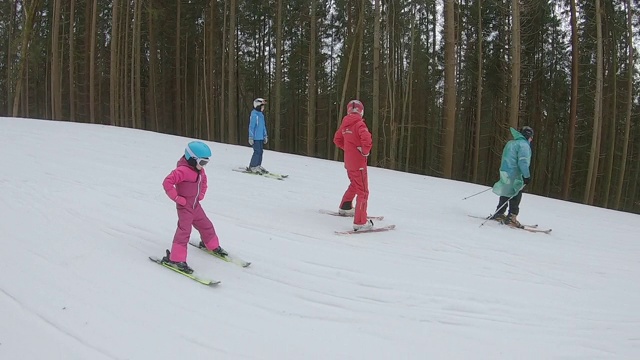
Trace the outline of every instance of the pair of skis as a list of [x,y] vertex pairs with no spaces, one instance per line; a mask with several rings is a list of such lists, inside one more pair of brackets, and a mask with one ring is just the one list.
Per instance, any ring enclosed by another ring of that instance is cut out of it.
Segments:
[[[510,228],[524,230],[529,232],[550,234],[552,230],[553,229],[540,229],[537,224],[532,224],[528,225],[526,224],[522,224],[522,227],[519,227],[509,226]],[[499,222],[500,224],[507,225],[503,223],[503,222],[491,219],[488,219],[488,217],[484,217],[472,215],[468,215],[469,217],[486,220]]]
[[[289,176],[270,172],[264,173],[258,173],[250,171],[247,167],[238,167],[231,170],[238,172],[270,178],[278,180],[285,180]],[[367,233],[388,231],[394,229],[396,225],[386,225],[388,226],[379,227],[371,228],[373,229],[361,230],[335,231],[335,234],[342,235]],[[326,210],[320,210],[321,213],[337,216],[346,217],[352,217],[354,216],[338,214],[338,212]],[[379,221],[383,219],[383,216],[371,216],[367,219]]]
[[[359,230],[335,231],[335,234],[341,235],[360,234],[364,233],[381,232],[387,231],[395,229],[396,225],[388,225],[381,227],[375,227],[370,229],[364,230]],[[322,209],[318,212],[325,214],[342,217],[353,217],[353,215],[341,214],[335,211]],[[367,218],[370,220],[374,220],[379,221],[384,219],[384,216],[368,216]]]
[[278,180],[282,180],[286,179],[290,175],[286,175],[269,172],[265,173],[258,173],[250,171],[248,168],[244,167],[238,167],[231,170],[238,172],[255,175]]
[[[150,256],[149,259],[154,262],[164,267],[174,271],[203,285],[210,286],[221,284],[221,280],[217,280],[209,279],[201,277],[196,274],[190,274],[165,263],[158,257]],[[201,248],[198,244],[190,242],[189,241],[189,245],[193,246],[221,260],[232,263],[245,268],[251,265],[251,262],[246,261],[237,256],[230,254],[226,256],[222,256],[205,248]]]

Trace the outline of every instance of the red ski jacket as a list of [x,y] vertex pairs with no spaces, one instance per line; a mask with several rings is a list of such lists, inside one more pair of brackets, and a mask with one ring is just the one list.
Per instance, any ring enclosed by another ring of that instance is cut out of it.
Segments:
[[342,124],[336,132],[334,136],[334,144],[344,151],[344,165],[347,170],[359,170],[367,167],[367,159],[372,147],[372,137],[362,117],[356,113],[346,115],[342,120]]

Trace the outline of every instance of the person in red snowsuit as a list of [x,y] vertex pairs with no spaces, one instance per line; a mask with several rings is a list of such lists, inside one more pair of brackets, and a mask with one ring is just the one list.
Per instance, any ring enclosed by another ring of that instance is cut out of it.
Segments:
[[[354,216],[354,231],[363,230],[373,228],[373,222],[367,219],[367,205],[369,193],[368,185],[367,162],[372,146],[372,137],[363,118],[364,110],[363,104],[357,100],[351,100],[347,106],[347,114],[342,120],[341,126],[336,132],[334,136],[334,144],[344,151],[344,163],[350,183],[341,200],[339,212],[343,215]],[[357,197],[355,210],[353,206],[353,200]]]

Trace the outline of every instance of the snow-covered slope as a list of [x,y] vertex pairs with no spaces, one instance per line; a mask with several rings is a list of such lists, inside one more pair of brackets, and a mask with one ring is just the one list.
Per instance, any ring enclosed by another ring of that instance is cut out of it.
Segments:
[[498,200],[490,191],[462,202],[462,198],[486,188],[477,185],[371,168],[369,214],[386,216],[379,224],[397,224],[396,231],[338,237],[333,231],[350,229],[350,219],[319,214],[318,209],[335,209],[348,182],[341,163],[266,151],[263,165],[274,172],[291,174],[285,182],[230,171],[249,162],[251,148],[209,142],[215,155],[207,168],[210,189],[203,205],[216,227],[223,247],[254,263],[246,269],[215,259],[190,247],[188,262],[200,275],[223,280],[217,288],[206,287],[148,261],[150,255],[162,256],[171,242],[177,219],[174,205],[165,195],[160,183],[173,168],[189,139],[107,126],[22,119],[0,118],[0,310],[0,359],[544,359],[639,359],[640,355],[640,220],[639,216],[524,194],[519,220],[555,229],[550,235],[530,233],[475,219],[466,215],[488,215]]

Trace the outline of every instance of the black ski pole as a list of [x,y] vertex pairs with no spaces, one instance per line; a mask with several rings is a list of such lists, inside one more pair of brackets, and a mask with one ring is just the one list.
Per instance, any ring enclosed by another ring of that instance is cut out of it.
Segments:
[[479,227],[481,227],[489,220],[490,220],[500,211],[508,204],[510,200],[514,198],[516,196],[524,189],[525,185],[523,185],[521,189],[514,195],[512,196],[499,207],[493,214],[484,221],[481,223]]
[[465,200],[472,197],[476,196],[492,189],[490,186],[488,189],[482,191],[472,195],[466,197],[461,200]]

